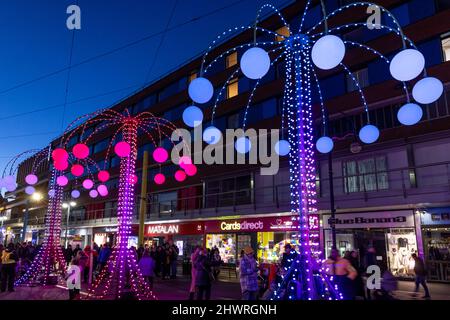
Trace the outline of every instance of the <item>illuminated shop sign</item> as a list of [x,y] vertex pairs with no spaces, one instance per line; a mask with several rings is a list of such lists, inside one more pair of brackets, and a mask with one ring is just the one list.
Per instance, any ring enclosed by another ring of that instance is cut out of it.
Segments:
[[281,217],[269,217],[228,220],[205,221],[205,231],[208,233],[233,232],[260,232],[293,231],[298,229],[298,225],[297,221],[290,216],[285,216]]
[[234,221],[234,222],[227,223],[229,222],[221,222],[220,226],[221,230],[225,231],[229,231],[231,230],[235,231],[254,230],[262,230],[264,226],[264,224],[262,221],[252,222],[243,221],[243,222]]
[[154,224],[146,225],[145,230],[145,236],[166,235],[176,234],[183,235],[188,235],[203,234],[204,226],[203,222],[189,222],[187,223],[176,223],[158,224]]
[[150,234],[178,234],[179,232],[179,226],[177,225],[150,225],[149,227],[148,225],[147,233]]
[[330,228],[330,225],[334,223],[337,228],[368,228],[383,227],[387,228],[406,227],[414,227],[414,222],[413,211],[388,211],[384,212],[369,212],[363,213],[341,214],[336,214],[335,220],[331,219],[329,215],[324,215],[323,220],[325,229]]

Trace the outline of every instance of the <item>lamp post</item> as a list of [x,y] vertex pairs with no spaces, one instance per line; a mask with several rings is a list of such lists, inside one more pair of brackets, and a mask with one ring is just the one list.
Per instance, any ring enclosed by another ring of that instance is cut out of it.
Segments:
[[[26,207],[24,213],[23,221],[23,225],[21,241],[23,242],[25,241],[28,224],[29,210],[29,206],[30,200],[28,197],[26,200]],[[42,194],[38,192],[34,192],[31,196],[30,198],[35,202],[39,202],[43,198]]]
[[70,202],[65,202],[62,204],[63,208],[67,209],[66,225],[65,236],[65,247],[67,250],[68,242],[68,236],[69,220],[71,207],[75,207],[76,206],[76,202],[72,201]]

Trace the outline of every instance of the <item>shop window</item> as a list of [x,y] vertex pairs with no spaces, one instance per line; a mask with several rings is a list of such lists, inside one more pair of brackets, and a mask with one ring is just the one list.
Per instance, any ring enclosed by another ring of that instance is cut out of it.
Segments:
[[446,33],[448,34],[444,35],[441,41],[441,43],[443,54],[443,61],[445,62],[450,61],[450,33]]
[[282,27],[276,30],[276,33],[280,35],[282,36],[278,36],[278,35],[275,37],[276,41],[278,41],[280,42],[285,40],[285,37],[289,37],[290,35],[289,29],[285,26]]
[[238,79],[236,78],[234,79],[232,79],[227,86],[227,98],[229,99],[238,95]]
[[355,78],[357,82],[356,84],[355,82],[351,75],[347,74],[346,77],[347,88],[347,92],[352,92],[357,90],[358,89],[357,84],[358,82],[360,87],[360,88],[364,88],[370,85],[369,84],[368,68],[366,68],[353,72],[352,73],[354,78]]
[[343,163],[344,185],[345,192],[349,193],[371,191],[385,190],[389,188],[386,157],[382,156],[381,157],[371,158],[360,160],[356,160],[348,161]]
[[234,52],[230,54],[226,57],[226,68],[229,68],[233,66],[237,65],[238,61],[237,54],[237,52]]

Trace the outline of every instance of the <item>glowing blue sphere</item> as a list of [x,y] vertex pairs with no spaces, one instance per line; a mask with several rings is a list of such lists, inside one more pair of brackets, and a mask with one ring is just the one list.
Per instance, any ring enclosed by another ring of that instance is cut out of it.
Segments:
[[425,66],[425,59],[421,52],[417,50],[413,49],[405,49],[396,54],[390,63],[390,72],[393,77],[394,78],[400,81],[409,81],[417,77],[423,70]]
[[73,190],[71,193],[71,197],[75,199],[79,198],[80,196],[80,192],[77,190]]
[[400,123],[404,125],[413,125],[417,123],[422,119],[423,113],[422,108],[418,105],[414,103],[407,103],[400,108],[397,114],[397,117]]
[[56,194],[56,190],[52,189],[51,188],[48,192],[48,194],[50,198],[54,198]]
[[184,110],[182,117],[185,124],[190,127],[194,127],[198,126],[202,123],[203,119],[203,113],[201,109],[195,106],[190,106]]
[[290,145],[288,141],[284,140],[280,140],[275,144],[274,148],[276,153],[280,156],[285,156],[289,154],[290,150]]
[[324,154],[331,152],[334,147],[334,143],[332,139],[330,137],[326,136],[323,136],[317,140],[316,145],[317,150],[321,153],[325,153]]
[[380,134],[379,130],[376,126],[368,124],[361,128],[359,132],[359,137],[361,141],[367,144],[375,143],[374,142],[378,139]]
[[220,130],[217,128],[213,126],[209,126],[211,127],[206,128],[203,133],[203,139],[206,143],[211,144],[215,144],[219,142],[221,138],[222,134]]
[[412,92],[414,99],[418,102],[422,104],[429,104],[434,102],[439,99],[443,92],[443,86],[442,82],[438,79],[433,77],[426,77],[416,83],[414,87]]
[[188,93],[190,97],[194,102],[199,103],[205,103],[209,101],[212,97],[214,93],[214,89],[212,83],[207,79],[203,77],[198,77],[190,82],[188,89]]
[[25,189],[25,193],[28,195],[32,195],[35,191],[35,188],[32,186],[27,186]]
[[263,49],[258,47],[254,47],[247,50],[243,55],[240,62],[240,66],[242,71],[245,76],[251,79],[259,79],[266,75],[270,68],[270,58],[268,53]]
[[315,65],[319,68],[324,70],[328,70],[336,67],[342,62],[345,55],[346,50],[344,42],[338,37],[334,35],[325,35],[318,40],[313,46],[312,51],[312,60]]
[[242,154],[247,153],[250,151],[251,147],[251,140],[246,137],[241,137],[237,139],[235,143],[235,148],[237,152]]

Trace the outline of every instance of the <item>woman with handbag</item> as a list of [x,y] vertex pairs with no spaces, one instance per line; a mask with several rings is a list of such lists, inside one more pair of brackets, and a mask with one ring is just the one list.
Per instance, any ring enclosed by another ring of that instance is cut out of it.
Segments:
[[201,248],[199,254],[194,264],[196,271],[195,283],[197,290],[197,300],[209,300],[211,292],[211,283],[213,276],[211,269],[211,262],[208,257],[207,252],[204,248]]

